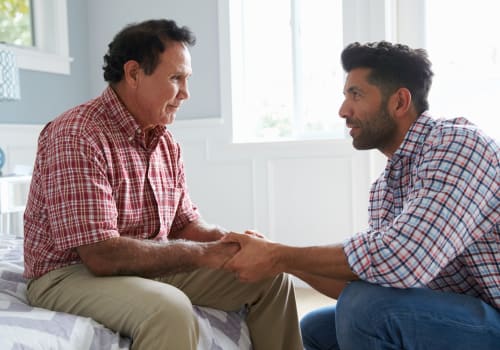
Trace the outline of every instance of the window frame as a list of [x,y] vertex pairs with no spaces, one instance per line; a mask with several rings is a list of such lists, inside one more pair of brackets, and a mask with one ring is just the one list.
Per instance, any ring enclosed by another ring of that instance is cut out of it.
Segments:
[[[227,127],[231,143],[237,144],[246,143],[257,143],[296,142],[309,141],[318,142],[326,140],[346,140],[348,135],[345,128],[342,133],[344,137],[340,138],[333,133],[326,138],[322,135],[316,135],[312,136],[308,133],[302,133],[294,130],[292,139],[263,140],[242,141],[234,127],[235,120],[234,116],[238,114],[238,110],[242,105],[242,59],[241,40],[242,36],[241,29],[236,20],[236,16],[241,13],[241,2],[246,0],[218,0],[219,28],[219,44],[221,88],[221,111],[223,122]],[[398,24],[395,16],[399,9],[399,1],[407,2],[412,0],[343,0],[343,18],[353,18],[353,20],[343,20],[343,45],[355,41],[361,41],[396,40],[398,36]]]
[[13,51],[16,56],[18,67],[22,69],[61,74],[68,75],[71,73],[70,65],[73,59],[69,55],[69,50],[67,10],[67,0],[32,0],[32,11],[34,28],[33,29],[36,45],[33,47],[24,47],[6,44],[0,44],[0,47],[5,47]]

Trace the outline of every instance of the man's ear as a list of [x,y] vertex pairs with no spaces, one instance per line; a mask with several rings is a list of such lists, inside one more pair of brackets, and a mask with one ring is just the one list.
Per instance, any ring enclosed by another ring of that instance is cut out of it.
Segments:
[[402,116],[407,114],[412,107],[412,99],[411,92],[406,88],[399,88],[392,94],[390,98],[389,105],[393,112],[395,116]]
[[133,87],[137,87],[139,76],[140,70],[140,66],[138,62],[134,60],[130,60],[125,63],[123,67],[124,73],[124,78],[127,84]]

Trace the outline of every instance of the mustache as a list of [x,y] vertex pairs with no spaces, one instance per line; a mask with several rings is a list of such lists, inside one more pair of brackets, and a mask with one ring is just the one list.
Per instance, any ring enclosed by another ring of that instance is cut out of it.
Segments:
[[345,119],[346,125],[346,127],[351,128],[355,127],[359,127],[359,123],[352,118],[347,118]]

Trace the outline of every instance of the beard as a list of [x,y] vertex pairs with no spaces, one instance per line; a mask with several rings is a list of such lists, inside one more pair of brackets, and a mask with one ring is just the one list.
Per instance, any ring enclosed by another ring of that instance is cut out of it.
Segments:
[[390,144],[393,140],[397,129],[397,124],[387,110],[387,105],[383,103],[378,112],[364,120],[360,120],[356,118],[347,118],[346,121],[347,125],[357,128],[357,134],[353,134],[353,146],[359,150],[377,149],[381,150],[384,149],[386,145]]

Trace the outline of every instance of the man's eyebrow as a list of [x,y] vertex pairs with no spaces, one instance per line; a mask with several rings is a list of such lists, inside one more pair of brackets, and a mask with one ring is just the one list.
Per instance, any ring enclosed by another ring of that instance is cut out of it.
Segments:
[[344,95],[349,93],[351,94],[355,92],[360,93],[364,92],[363,91],[362,89],[357,86],[353,85],[355,86],[351,86],[346,90],[344,91]]

